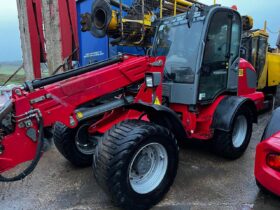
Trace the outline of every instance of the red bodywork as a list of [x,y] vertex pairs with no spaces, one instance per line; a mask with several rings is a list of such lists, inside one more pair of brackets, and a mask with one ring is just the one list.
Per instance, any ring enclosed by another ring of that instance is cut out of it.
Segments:
[[[44,121],[44,127],[51,127],[54,123],[58,121],[71,128],[78,126],[78,120],[75,112],[79,106],[91,101],[107,95],[136,83],[144,80],[145,72],[159,72],[163,73],[165,58],[161,57],[157,58],[133,56],[124,56],[124,61],[87,73],[59,82],[44,87],[31,92],[26,92],[18,88],[14,89],[12,94],[15,116],[23,115],[31,110],[39,110]],[[180,116],[182,124],[186,132],[186,138],[194,138],[204,140],[208,140],[212,138],[215,130],[211,127],[215,111],[225,95],[221,95],[212,103],[208,105],[197,105],[197,111],[193,112],[189,111],[189,106],[180,104],[170,104],[169,107]],[[2,144],[5,148],[3,154],[0,155],[0,173],[10,169],[23,162],[33,159],[35,154],[37,143],[32,141],[27,135],[28,128],[20,126],[19,120],[25,116],[17,118],[15,129],[13,133],[4,137]],[[121,108],[105,113],[105,114],[89,128],[89,132],[93,134],[98,133],[104,133],[114,125],[126,119],[138,119],[142,112]],[[245,73],[244,78],[239,77],[239,85],[242,87],[239,92],[243,97],[251,98],[257,104],[264,98],[262,93],[255,92],[255,89],[248,89]],[[147,88],[143,82],[138,93],[133,95],[135,103],[142,101],[152,104],[152,97],[153,89]],[[243,59],[239,67],[245,69],[250,68],[254,71],[253,67]],[[162,101],[162,84],[156,90],[156,95],[160,102]],[[32,129],[37,130],[37,121],[32,117]],[[150,65],[153,63],[161,63],[157,60],[162,60],[161,65]],[[145,117],[141,119],[148,120]],[[43,95],[44,99],[40,100]],[[35,99],[36,103],[32,103]]]
[[[32,92],[26,92],[18,88],[13,89],[12,96],[14,107],[15,116],[23,115],[31,110],[40,110],[44,123],[44,127],[49,127],[58,121],[69,127],[73,128],[77,126],[78,122],[75,111],[80,105],[93,100],[140,81],[143,80],[146,72],[163,71],[163,66],[154,67],[150,65],[156,59],[147,57],[125,56],[125,60],[121,62],[66,80],[45,87]],[[0,156],[0,173],[10,169],[23,162],[33,159],[35,154],[37,143],[33,142],[27,135],[27,128],[22,128],[17,121],[15,126],[15,130],[12,134],[5,136],[1,143],[5,147],[4,151]],[[104,115],[104,120],[110,116],[110,120],[102,123],[90,132],[104,132],[113,125],[125,119],[135,118],[136,111],[130,111],[123,109],[119,109]],[[135,95],[135,102],[141,99],[142,101],[151,103],[151,90],[145,88],[145,85],[143,84],[139,93],[141,97]],[[30,102],[43,96],[47,98],[46,99],[33,104]],[[37,122],[33,117],[32,121],[34,130],[37,130]],[[164,57],[160,59],[164,62]],[[70,122],[74,119],[74,124]],[[138,112],[137,116],[141,115]],[[20,120],[20,117],[16,119]]]
[[[197,107],[198,109],[197,113],[191,112],[190,113],[188,105],[176,104],[170,104],[170,108],[181,115],[182,123],[186,131],[188,138],[193,138],[203,140],[208,140],[213,137],[214,131],[211,127],[213,119],[214,114],[217,107],[222,100],[226,95],[219,95],[216,99],[212,104],[208,105],[202,105]],[[256,91],[256,87],[250,88],[248,84],[248,79],[247,70],[256,73],[255,69],[250,63],[243,59],[240,59],[239,71],[240,71],[238,79],[238,96],[239,96],[251,99],[255,104],[258,112],[259,111],[263,110],[264,106],[264,93]]]
[[257,89],[257,82],[255,82],[256,86],[253,88],[249,87],[248,83],[248,79],[247,70],[250,71],[254,72],[256,75],[256,72],[254,68],[250,63],[245,60],[241,58],[240,60],[239,69],[239,77],[238,92],[238,96],[242,96],[250,99],[255,102],[256,107],[258,111],[260,111],[264,109],[264,101],[265,97],[263,92],[258,92]]
[[255,176],[258,182],[266,189],[270,191],[279,196],[280,196],[280,172],[273,169],[267,165],[267,155],[272,153],[273,154],[280,154],[280,132],[274,135],[268,139],[263,141],[257,146],[255,164]]

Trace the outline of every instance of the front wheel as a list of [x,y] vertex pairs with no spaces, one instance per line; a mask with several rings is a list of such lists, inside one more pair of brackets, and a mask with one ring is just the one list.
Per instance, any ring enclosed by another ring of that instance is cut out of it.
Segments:
[[226,158],[231,159],[236,159],[242,156],[242,155],[246,150],[250,141],[252,133],[252,127],[253,123],[251,111],[246,107],[241,107],[237,112],[233,120],[230,131],[226,131],[216,130],[214,135],[213,142],[213,148],[217,154]]
[[94,155],[93,171],[98,182],[110,195],[117,206],[127,209],[147,209],[158,203],[167,192],[174,181],[177,172],[178,162],[178,148],[176,140],[173,134],[165,128],[151,123],[137,120],[129,120],[121,123],[115,126],[105,134],[104,138],[99,142]]
[[96,142],[93,137],[89,134],[87,130],[88,130],[89,124],[85,124],[81,125],[74,129],[69,128],[61,123],[57,122],[54,126],[54,130],[53,137],[54,143],[59,152],[70,162],[75,166],[80,167],[87,167],[92,165],[93,158],[93,154],[95,150]]

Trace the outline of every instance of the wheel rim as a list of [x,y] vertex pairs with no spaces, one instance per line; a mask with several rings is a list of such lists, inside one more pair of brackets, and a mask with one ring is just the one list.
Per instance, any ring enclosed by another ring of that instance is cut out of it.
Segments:
[[168,162],[168,157],[166,149],[162,145],[158,143],[153,143],[146,145],[139,150],[134,156],[130,164],[129,171],[129,179],[132,189],[136,192],[140,194],[145,194],[150,192],[157,188],[164,178],[167,170]]
[[94,154],[95,148],[96,146],[93,141],[90,141],[90,137],[88,133],[88,125],[82,125],[78,130],[75,137],[75,144],[78,151],[85,155],[90,155]]
[[242,115],[240,116],[238,116],[234,124],[233,133],[233,145],[235,148],[239,148],[244,142],[246,138],[248,126],[246,117]]

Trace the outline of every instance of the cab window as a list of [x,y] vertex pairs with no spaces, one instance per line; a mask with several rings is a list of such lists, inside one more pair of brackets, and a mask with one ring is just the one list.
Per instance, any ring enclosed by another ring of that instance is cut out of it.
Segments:
[[[198,101],[207,101],[212,100],[221,92],[227,89],[228,71],[228,64],[230,56],[230,39],[232,31],[231,30],[232,18],[227,11],[216,12],[212,18],[208,31],[206,38],[205,48],[201,71],[200,72],[200,77],[199,90]],[[237,55],[237,47],[232,47],[232,53]],[[233,42],[237,42],[234,39]]]

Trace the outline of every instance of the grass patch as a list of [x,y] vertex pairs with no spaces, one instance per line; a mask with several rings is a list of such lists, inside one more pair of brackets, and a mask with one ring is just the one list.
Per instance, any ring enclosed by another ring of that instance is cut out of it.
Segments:
[[[18,75],[14,76],[8,84],[20,84],[24,82],[25,80],[25,76],[23,75]],[[4,74],[0,74],[0,87],[4,82],[8,81],[7,80],[10,76],[11,75]]]
[[[0,86],[17,70],[21,64],[0,64]],[[23,69],[22,69],[14,76],[8,84],[20,84],[24,82],[25,80],[25,73]]]
[[[5,82],[6,82],[9,77],[13,74],[14,74],[17,69],[22,65],[22,62],[20,61],[17,61],[13,62],[0,62],[0,86]],[[23,69],[22,69],[7,83],[10,84],[22,84],[25,80],[25,73]],[[42,65],[41,68],[41,74],[43,78],[48,77],[49,75],[48,70],[46,65]]]

